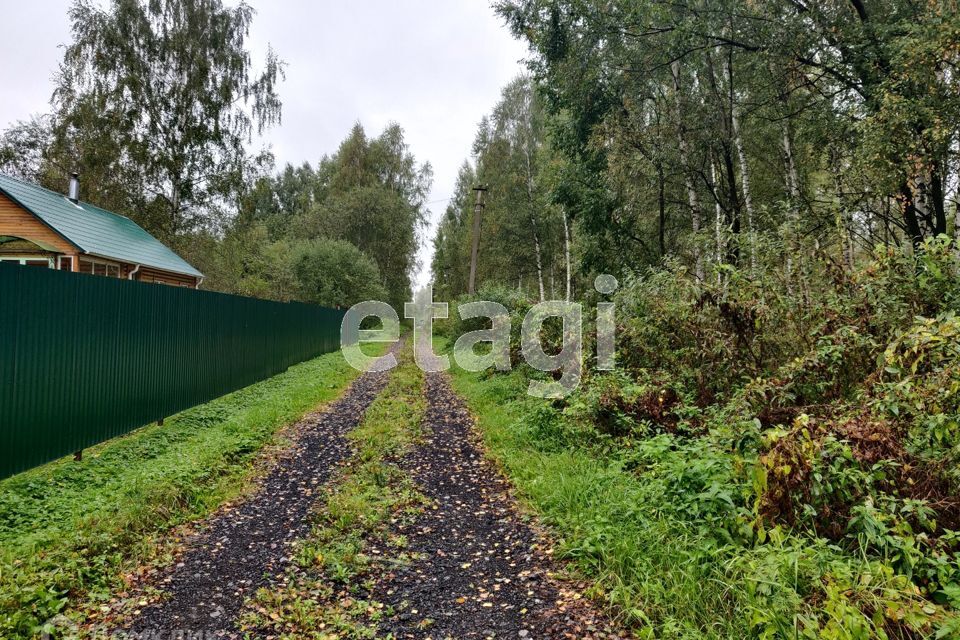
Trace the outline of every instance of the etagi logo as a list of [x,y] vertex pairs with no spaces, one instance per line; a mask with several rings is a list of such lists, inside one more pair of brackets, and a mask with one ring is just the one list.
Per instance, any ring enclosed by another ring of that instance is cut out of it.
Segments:
[[[549,373],[560,373],[558,380],[531,380],[528,387],[528,395],[544,398],[564,398],[579,386],[583,365],[583,312],[581,303],[562,301],[546,301],[533,306],[523,319],[521,329],[521,350],[524,361],[535,369]],[[458,366],[469,371],[477,372],[492,368],[504,372],[512,368],[510,353],[511,320],[507,309],[499,303],[487,301],[458,304],[457,311],[462,319],[488,318],[491,328],[468,332],[459,337],[454,345],[453,356]],[[361,353],[360,344],[367,342],[398,342],[400,335],[398,314],[389,304],[378,301],[365,301],[351,307],[346,313],[341,326],[341,349],[348,363],[360,371],[386,371],[398,365],[393,353],[377,359]],[[449,304],[433,302],[432,287],[426,287],[413,302],[404,304],[404,317],[413,320],[414,357],[418,366],[425,372],[438,372],[450,369],[450,356],[433,353],[433,320],[449,318]],[[596,329],[597,369],[609,371],[615,368],[615,303],[602,301],[596,308]],[[562,320],[562,346],[557,354],[548,354],[544,349],[541,337],[544,324],[550,317]],[[597,276],[594,284],[597,292],[610,296],[620,286],[612,275]],[[372,330],[359,328],[367,317],[380,319],[382,329]],[[474,347],[485,343],[490,345],[489,351],[479,354]]]

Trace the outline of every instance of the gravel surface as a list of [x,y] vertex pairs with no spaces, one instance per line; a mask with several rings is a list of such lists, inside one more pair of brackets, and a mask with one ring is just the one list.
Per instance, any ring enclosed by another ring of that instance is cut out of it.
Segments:
[[473,422],[462,400],[451,389],[444,374],[427,374],[426,441],[403,461],[402,466],[413,476],[423,493],[436,502],[416,522],[397,531],[409,540],[408,550],[419,559],[382,576],[372,592],[377,600],[393,606],[398,613],[382,623],[377,637],[430,639],[507,638],[629,638],[580,595],[582,585],[570,584],[549,575],[557,568],[544,548],[548,543],[527,523],[509,496],[510,485],[485,459],[474,438]]
[[240,637],[234,625],[245,598],[284,572],[290,543],[309,532],[309,512],[319,490],[339,464],[353,453],[345,435],[359,424],[365,411],[387,383],[387,373],[367,373],[359,377],[344,394],[324,411],[310,416],[296,428],[299,435],[290,451],[284,454],[249,499],[220,511],[209,519],[201,531],[191,540],[179,561],[162,577],[159,586],[167,596],[159,602],[144,608],[130,626],[128,637],[166,638],[171,637]]

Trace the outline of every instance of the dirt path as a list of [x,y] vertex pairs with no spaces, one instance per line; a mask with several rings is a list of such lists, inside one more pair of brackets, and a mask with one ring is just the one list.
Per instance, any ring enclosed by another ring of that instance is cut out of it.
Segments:
[[401,463],[436,507],[427,509],[414,523],[397,531],[408,539],[408,548],[419,560],[381,577],[371,595],[398,612],[382,623],[377,637],[430,639],[507,638],[627,638],[578,593],[577,589],[549,576],[556,566],[544,551],[542,538],[523,520],[510,497],[508,483],[491,467],[474,441],[473,422],[462,400],[452,391],[444,374],[426,375],[427,412],[425,417],[428,439]]
[[215,514],[189,543],[187,551],[160,581],[167,597],[143,610],[129,627],[129,637],[192,637],[241,637],[234,624],[245,598],[283,573],[288,560],[290,542],[306,534],[309,528],[309,511],[315,500],[318,489],[326,482],[337,465],[351,454],[351,448],[344,435],[359,424],[365,411],[386,384],[387,373],[366,373],[356,380],[341,398],[334,402],[322,413],[312,416],[297,428],[300,432],[295,444],[270,472],[250,499]]
[[[517,509],[507,481],[488,463],[476,438],[473,422],[462,400],[451,390],[445,373],[425,375],[426,410],[423,427],[426,436],[398,464],[431,504],[412,518],[396,518],[388,528],[394,540],[404,539],[404,554],[413,562],[390,562],[397,550],[377,539],[368,539],[370,554],[383,560],[360,590],[385,613],[373,624],[378,639],[463,640],[474,638],[615,639],[628,637],[581,595],[582,588],[554,576],[558,567],[544,547],[549,544]],[[354,452],[346,435],[361,423],[366,410],[385,387],[389,373],[362,375],[341,398],[300,426],[296,443],[273,468],[251,498],[216,513],[190,541],[180,560],[158,580],[165,597],[143,608],[125,630],[129,638],[239,638],[238,618],[260,586],[273,590],[286,585],[297,570],[289,561],[292,543],[310,534],[311,510],[336,470],[349,462]],[[252,631],[255,638],[275,634]]]

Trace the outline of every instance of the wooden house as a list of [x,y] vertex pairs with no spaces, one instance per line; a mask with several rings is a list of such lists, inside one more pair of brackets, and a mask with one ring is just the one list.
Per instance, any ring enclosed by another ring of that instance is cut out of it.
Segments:
[[177,286],[199,288],[205,276],[130,219],[83,202],[79,198],[79,176],[71,176],[69,191],[66,195],[23,181],[0,174],[0,261],[13,261],[25,265]]

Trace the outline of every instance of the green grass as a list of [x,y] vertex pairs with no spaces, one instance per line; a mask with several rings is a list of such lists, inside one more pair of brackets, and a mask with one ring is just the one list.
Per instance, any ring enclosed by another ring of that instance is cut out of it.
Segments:
[[[426,503],[411,479],[396,463],[420,438],[425,405],[423,390],[423,373],[413,364],[411,354],[404,352],[384,391],[368,409],[361,424],[348,435],[356,450],[332,481],[329,494],[317,505],[316,520],[309,536],[298,542],[295,562],[281,586],[260,590],[246,606],[246,613],[241,617],[243,629],[267,631],[281,638],[327,640],[339,638],[362,639],[375,637],[376,621],[392,612],[381,604],[363,597],[372,588],[369,580],[374,570],[389,570],[382,563],[388,563],[393,567],[408,561],[404,539],[391,533],[397,521],[415,517]],[[374,543],[390,550],[390,554],[371,554],[369,548]]]
[[35,636],[44,622],[59,612],[82,618],[84,611],[125,588],[124,574],[161,558],[170,549],[163,536],[174,526],[202,517],[241,493],[256,473],[255,458],[267,445],[283,442],[277,431],[339,395],[357,375],[337,351],[296,366],[284,373],[168,419],[164,426],[150,426],[87,450],[81,463],[66,458],[0,482],[0,638],[25,638]]
[[477,416],[488,450],[510,476],[528,505],[536,511],[557,539],[559,557],[572,561],[579,570],[596,581],[596,594],[614,606],[614,611],[632,623],[642,623],[657,619],[658,637],[704,637],[705,632],[714,637],[742,638],[748,636],[747,627],[732,614],[723,567],[723,556],[716,556],[717,544],[708,544],[681,522],[660,516],[645,503],[649,494],[635,476],[624,473],[621,462],[601,458],[584,449],[548,445],[534,424],[524,418],[534,414],[544,401],[525,396],[526,380],[519,374],[489,376],[452,368],[454,390],[465,397],[472,412]]

